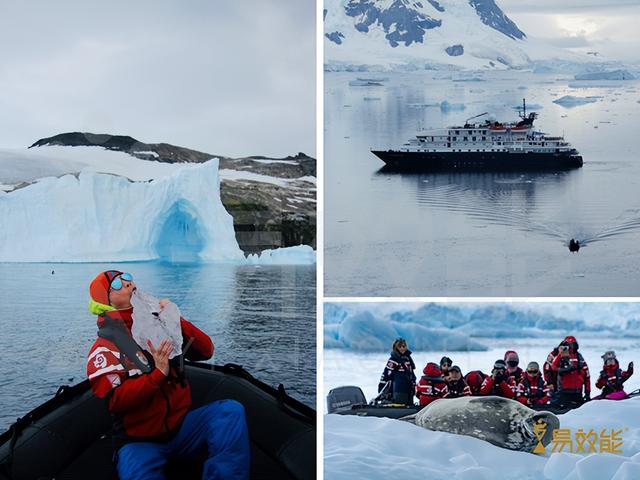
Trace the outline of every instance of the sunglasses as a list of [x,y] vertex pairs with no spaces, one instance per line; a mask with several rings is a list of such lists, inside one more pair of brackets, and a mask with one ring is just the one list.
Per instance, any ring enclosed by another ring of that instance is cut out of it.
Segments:
[[123,285],[122,280],[130,282],[133,281],[133,276],[129,273],[122,273],[114,278],[111,282],[110,285],[110,290],[118,290],[122,289]]
[[538,373],[540,371],[538,370],[527,370],[527,372],[534,375]]

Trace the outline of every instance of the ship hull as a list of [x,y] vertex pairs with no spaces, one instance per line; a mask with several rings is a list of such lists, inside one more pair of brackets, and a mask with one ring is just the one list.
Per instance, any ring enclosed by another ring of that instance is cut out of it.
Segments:
[[580,155],[572,153],[532,153],[484,152],[412,152],[388,150],[371,152],[386,163],[387,168],[395,170],[426,171],[460,170],[483,171],[563,170],[578,168],[583,166],[583,160]]

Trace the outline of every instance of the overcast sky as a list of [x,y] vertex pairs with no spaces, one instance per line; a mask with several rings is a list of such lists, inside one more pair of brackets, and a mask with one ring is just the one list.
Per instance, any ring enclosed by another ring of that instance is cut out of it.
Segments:
[[575,49],[579,51],[597,51],[607,59],[627,61],[640,61],[640,35],[637,30],[640,23],[640,0],[497,0],[498,5],[507,13],[528,36],[542,38],[557,46]]
[[159,0],[93,2],[81,1],[0,1],[0,147],[24,147],[40,138],[68,131],[126,134],[146,142],[167,142],[216,154],[233,156],[252,155],[284,156],[302,151],[315,157],[315,0],[192,0],[188,2]]

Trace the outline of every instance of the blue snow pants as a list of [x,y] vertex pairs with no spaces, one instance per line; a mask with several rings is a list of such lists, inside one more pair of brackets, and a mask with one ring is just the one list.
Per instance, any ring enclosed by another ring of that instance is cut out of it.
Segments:
[[240,480],[249,478],[250,446],[244,408],[240,403],[234,400],[222,400],[214,402],[190,412],[186,415],[176,435],[166,443],[137,442],[124,445],[117,453],[117,469],[120,480],[159,480],[165,478],[163,470],[168,460],[172,458],[188,458],[204,451],[208,451],[208,457],[204,464],[203,479],[211,480],[236,479]]

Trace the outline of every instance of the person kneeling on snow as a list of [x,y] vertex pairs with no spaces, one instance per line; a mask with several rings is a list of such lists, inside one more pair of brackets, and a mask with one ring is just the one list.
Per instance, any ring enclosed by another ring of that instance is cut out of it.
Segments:
[[596,387],[602,389],[602,394],[593,399],[620,399],[627,398],[627,395],[623,388],[623,384],[630,378],[633,373],[633,362],[630,362],[626,371],[621,370],[614,351],[608,351],[602,356],[604,363],[603,368],[596,383]]
[[447,395],[448,391],[447,385],[442,376],[442,372],[437,364],[430,361],[423,369],[424,374],[420,379],[416,387],[416,395],[421,406],[425,406],[437,399],[445,397]]
[[447,393],[446,398],[456,398],[464,396],[471,396],[471,391],[469,387],[466,383],[462,376],[460,369],[456,364],[449,369],[449,375],[446,381],[448,390],[448,395]]
[[402,338],[398,338],[393,341],[391,354],[386,366],[382,373],[378,387],[378,392],[383,394],[381,399],[385,399],[390,400],[394,403],[398,403],[408,405],[413,403],[412,400],[414,395],[416,378],[414,372],[415,368],[415,364],[411,356],[411,352],[408,348],[406,341]]
[[183,353],[170,360],[173,345],[171,340],[165,339],[155,345],[148,339],[147,345],[141,346],[132,337],[133,326],[136,316],[133,311],[132,300],[136,287],[130,274],[114,270],[98,273],[89,286],[90,299],[89,310],[97,316],[98,338],[91,348],[87,361],[87,373],[94,395],[105,399],[109,410],[114,416],[113,436],[119,480],[146,478],[164,478],[163,469],[169,458],[188,458],[207,452],[202,479],[247,479],[249,474],[250,448],[244,406],[233,400],[216,401],[190,412],[191,402],[190,386],[184,375],[182,356],[190,360],[205,360],[213,355],[214,347],[210,337],[179,315],[168,300],[159,301],[159,311],[153,314],[160,321],[164,312],[175,311],[175,328],[181,332]]
[[513,399],[515,395],[516,386],[513,378],[506,373],[506,363],[501,358],[494,363],[494,367],[490,376],[486,377],[480,389],[480,394],[485,396],[494,395]]
[[548,404],[550,400],[549,389],[540,373],[538,362],[530,362],[527,367],[526,373],[522,377],[522,379],[517,388],[517,400],[521,403],[528,406],[541,405]]

